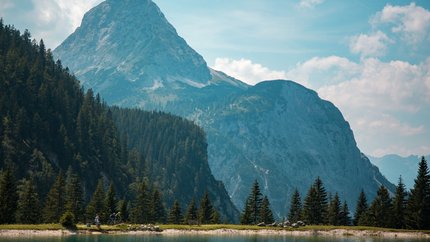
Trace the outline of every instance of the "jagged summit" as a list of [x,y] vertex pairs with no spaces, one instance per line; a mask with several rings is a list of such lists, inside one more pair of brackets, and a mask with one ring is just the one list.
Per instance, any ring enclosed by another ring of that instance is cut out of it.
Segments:
[[[60,45],[54,50],[54,55],[61,58],[62,62],[78,75],[85,86],[90,87],[101,93],[107,88],[117,88],[125,92],[133,88],[140,88],[155,89],[170,83],[180,82],[197,87],[204,87],[212,77],[204,59],[189,46],[184,39],[179,36],[174,28],[166,19],[158,7],[151,0],[109,0],[98,5],[85,14],[81,26]],[[104,76],[102,83],[93,76]]]

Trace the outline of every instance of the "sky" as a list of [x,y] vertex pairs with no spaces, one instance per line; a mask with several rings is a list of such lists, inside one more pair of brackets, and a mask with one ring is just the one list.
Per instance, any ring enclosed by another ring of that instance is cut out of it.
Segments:
[[[293,80],[317,92],[320,97],[335,104],[341,111],[353,130],[358,146],[363,153],[375,156],[388,154],[411,155],[430,155],[430,0],[407,1],[391,0],[248,0],[153,0],[188,44],[204,57],[210,67],[224,72],[252,85],[264,80],[283,79]],[[79,26],[84,13],[98,4],[102,0],[0,0],[0,15],[6,24],[12,24],[20,30],[28,29],[38,41],[42,37],[47,47],[53,49]]]

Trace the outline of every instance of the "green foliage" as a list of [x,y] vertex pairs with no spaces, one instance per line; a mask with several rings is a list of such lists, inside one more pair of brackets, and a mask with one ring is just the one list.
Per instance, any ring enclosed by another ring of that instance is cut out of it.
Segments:
[[414,186],[410,193],[409,199],[407,205],[407,212],[406,221],[408,228],[417,229],[430,229],[430,176],[428,167],[427,162],[423,156],[420,161],[419,166],[417,177],[415,180]]
[[291,201],[290,208],[288,216],[288,220],[291,222],[296,222],[302,219],[301,217],[302,213],[302,207],[300,195],[299,191],[296,189],[295,188]]
[[149,191],[148,191],[146,182],[141,182],[139,185],[136,198],[133,203],[131,211],[130,220],[134,223],[141,223],[139,224],[148,223],[149,221],[149,216],[150,196]]
[[152,223],[161,223],[165,222],[165,210],[161,196],[161,195],[160,191],[156,188],[154,187],[152,188],[150,204],[149,217],[149,222]]
[[305,221],[309,224],[323,224],[327,223],[328,203],[327,198],[327,194],[320,178],[318,177],[308,191],[308,193],[304,201],[303,212],[303,216]]
[[184,223],[187,224],[191,224],[197,221],[198,221],[198,209],[196,206],[195,201],[193,198],[188,206],[184,219]]
[[366,213],[367,220],[368,226],[383,227],[392,227],[392,206],[391,199],[389,195],[388,191],[382,184],[377,192],[377,196],[375,197]]
[[364,225],[368,223],[365,220],[365,216],[364,216],[368,208],[368,205],[366,196],[363,190],[361,190],[357,202],[356,209],[353,221],[353,225],[357,226],[358,225]]
[[272,211],[270,207],[270,203],[268,197],[266,196],[265,195],[261,203],[260,213],[259,218],[260,216],[260,222],[264,222],[266,224],[270,224],[274,222],[274,219]]
[[259,185],[257,180],[255,180],[253,184],[251,192],[246,201],[241,218],[241,223],[244,224],[257,224],[262,221],[260,221],[260,212],[262,200],[262,194],[260,190]]
[[176,199],[171,209],[170,210],[168,218],[168,223],[171,224],[182,224],[183,220],[183,218],[180,205],[178,201]]
[[105,221],[107,218],[107,212],[105,204],[105,195],[103,178],[100,178],[98,182],[97,186],[94,192],[90,201],[87,206],[86,210],[87,218],[93,218],[97,215],[99,215],[100,219],[100,221]]
[[207,192],[205,192],[205,193],[201,200],[199,209],[198,210],[198,219],[200,224],[207,224],[211,223],[213,213],[214,213],[212,204],[209,198],[209,196]]
[[405,216],[406,210],[407,200],[407,194],[405,186],[402,181],[402,179],[400,176],[399,181],[396,190],[395,196],[393,202],[393,224],[395,228],[403,229],[406,228]]
[[24,224],[36,224],[41,222],[41,215],[40,210],[39,197],[36,188],[32,179],[22,181],[19,187],[19,198],[17,202],[16,222]]
[[340,213],[339,221],[339,225],[344,226],[350,226],[351,224],[351,218],[349,212],[348,206],[346,200],[343,203]]
[[64,213],[65,201],[64,197],[65,191],[65,181],[61,172],[60,172],[57,177],[50,190],[49,191],[45,200],[44,207],[42,213],[43,221],[46,223],[53,223],[58,222],[60,218]]
[[74,173],[72,171],[71,167],[67,170],[66,185],[65,191],[66,189],[65,200],[65,210],[70,212],[75,215],[75,221],[78,222],[84,223],[85,221],[84,210],[84,205],[82,185],[81,185],[79,177]]
[[340,218],[341,210],[339,197],[337,192],[334,197],[330,202],[328,214],[328,224],[331,225],[337,226],[340,225]]
[[115,190],[113,184],[111,183],[106,194],[105,201],[104,200],[105,206],[107,210],[106,212],[109,214],[116,213],[116,208],[117,202]]
[[75,218],[74,214],[72,212],[68,211],[61,216],[61,217],[59,221],[61,225],[65,228],[70,229],[76,229]]
[[18,197],[16,190],[16,186],[15,179],[10,169],[6,169],[6,170],[0,173],[0,224],[7,224],[14,223],[15,219],[16,204]]

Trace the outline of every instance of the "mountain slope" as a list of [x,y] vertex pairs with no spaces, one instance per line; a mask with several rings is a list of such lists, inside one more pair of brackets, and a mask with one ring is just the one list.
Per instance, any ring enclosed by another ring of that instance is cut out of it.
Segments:
[[[138,110],[124,110],[109,107],[91,90],[84,92],[76,78],[63,68],[60,61],[54,62],[50,51],[46,51],[42,41],[40,45],[33,44],[27,31],[23,34],[9,26],[4,26],[0,18],[0,121],[0,173],[6,169],[11,170],[17,180],[29,179],[35,182],[42,203],[59,172],[65,173],[70,167],[79,179],[87,202],[95,189],[99,178],[103,178],[106,185],[113,184],[118,198],[132,200],[136,195],[132,187],[144,179],[160,189],[166,207],[170,207],[175,199],[179,200],[184,209],[193,198],[199,200],[207,190],[215,208],[220,212],[222,220],[237,221],[238,212],[230,200],[222,183],[215,180],[209,169],[205,133],[196,125],[179,117],[160,113],[149,113]],[[131,139],[120,140],[120,136],[127,136]],[[159,151],[158,147],[163,147],[164,152]],[[131,145],[129,149],[126,144],[125,140]],[[139,142],[130,142],[138,138]],[[152,167],[145,170],[140,167]],[[143,140],[140,135],[149,139]],[[172,156],[173,148],[176,152]],[[182,191],[187,191],[185,196]],[[166,167],[163,162],[168,163]]]
[[[216,178],[223,181],[234,203],[241,208],[254,178],[259,179],[270,199],[276,214],[280,216],[285,216],[293,187],[298,187],[303,197],[309,185],[317,176],[321,176],[329,191],[338,191],[343,199],[347,199],[349,206],[353,208],[360,189],[364,189],[371,200],[381,183],[393,191],[393,187],[357,148],[352,132],[339,110],[330,103],[320,99],[316,93],[292,82],[278,81],[265,82],[251,87],[222,73],[210,69],[202,61],[183,61],[192,59],[201,60],[200,56],[179,37],[154,4],[148,0],[126,0],[115,2],[107,1],[94,8],[86,14],[80,27],[55,50],[54,54],[62,58],[64,62],[82,80],[85,87],[91,87],[105,98],[107,102],[121,106],[161,110],[177,114],[195,121],[204,128],[208,137],[208,153],[210,166]],[[156,28],[143,24],[141,28],[131,30],[126,28],[113,28],[108,32],[103,30],[104,25],[136,25],[136,23],[160,23]],[[150,38],[154,40],[150,47],[135,50],[129,46],[134,46],[136,41]],[[144,14],[133,14],[126,18],[117,18],[111,11],[125,13],[137,9]],[[92,60],[81,64],[78,57],[89,55],[97,55]],[[116,48],[98,48],[94,43],[108,43]],[[178,56],[178,58],[147,58],[152,55],[159,56]],[[133,67],[124,70],[117,68],[119,63]],[[116,60],[116,64],[97,60]],[[168,36],[162,33],[173,33]],[[69,54],[75,58],[68,58]]]
[[[420,156],[412,155],[407,157],[403,157],[393,154],[392,155],[388,155],[381,157],[375,157],[369,156],[370,161],[379,168],[382,174],[386,176],[389,181],[395,184],[397,184],[400,176],[402,176],[403,181],[407,188],[410,189],[414,186],[414,179],[416,178],[418,169],[418,164],[421,158]],[[430,156],[427,156],[427,161]]]

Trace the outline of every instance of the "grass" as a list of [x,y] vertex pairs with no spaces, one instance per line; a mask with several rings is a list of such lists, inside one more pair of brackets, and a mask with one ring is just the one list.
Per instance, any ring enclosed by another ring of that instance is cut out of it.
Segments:
[[[193,225],[185,225],[163,224],[158,226],[163,230],[169,229],[184,230],[215,230],[220,229],[243,230],[265,230],[263,229],[276,230],[301,231],[310,231],[314,230],[323,231],[328,231],[336,229],[341,229],[353,231],[360,231],[389,232],[417,232],[430,233],[430,230],[409,230],[385,228],[358,226],[336,226],[316,225],[312,225],[296,228],[267,227],[262,227],[251,225],[222,224]],[[27,225],[21,224],[0,224],[0,230],[59,230],[64,228],[59,224],[31,224]],[[138,230],[141,225],[131,224],[119,224],[117,225],[102,225],[100,231],[117,231]],[[85,230],[98,231],[100,230],[93,225],[89,228],[84,224],[77,224],[77,230]]]

